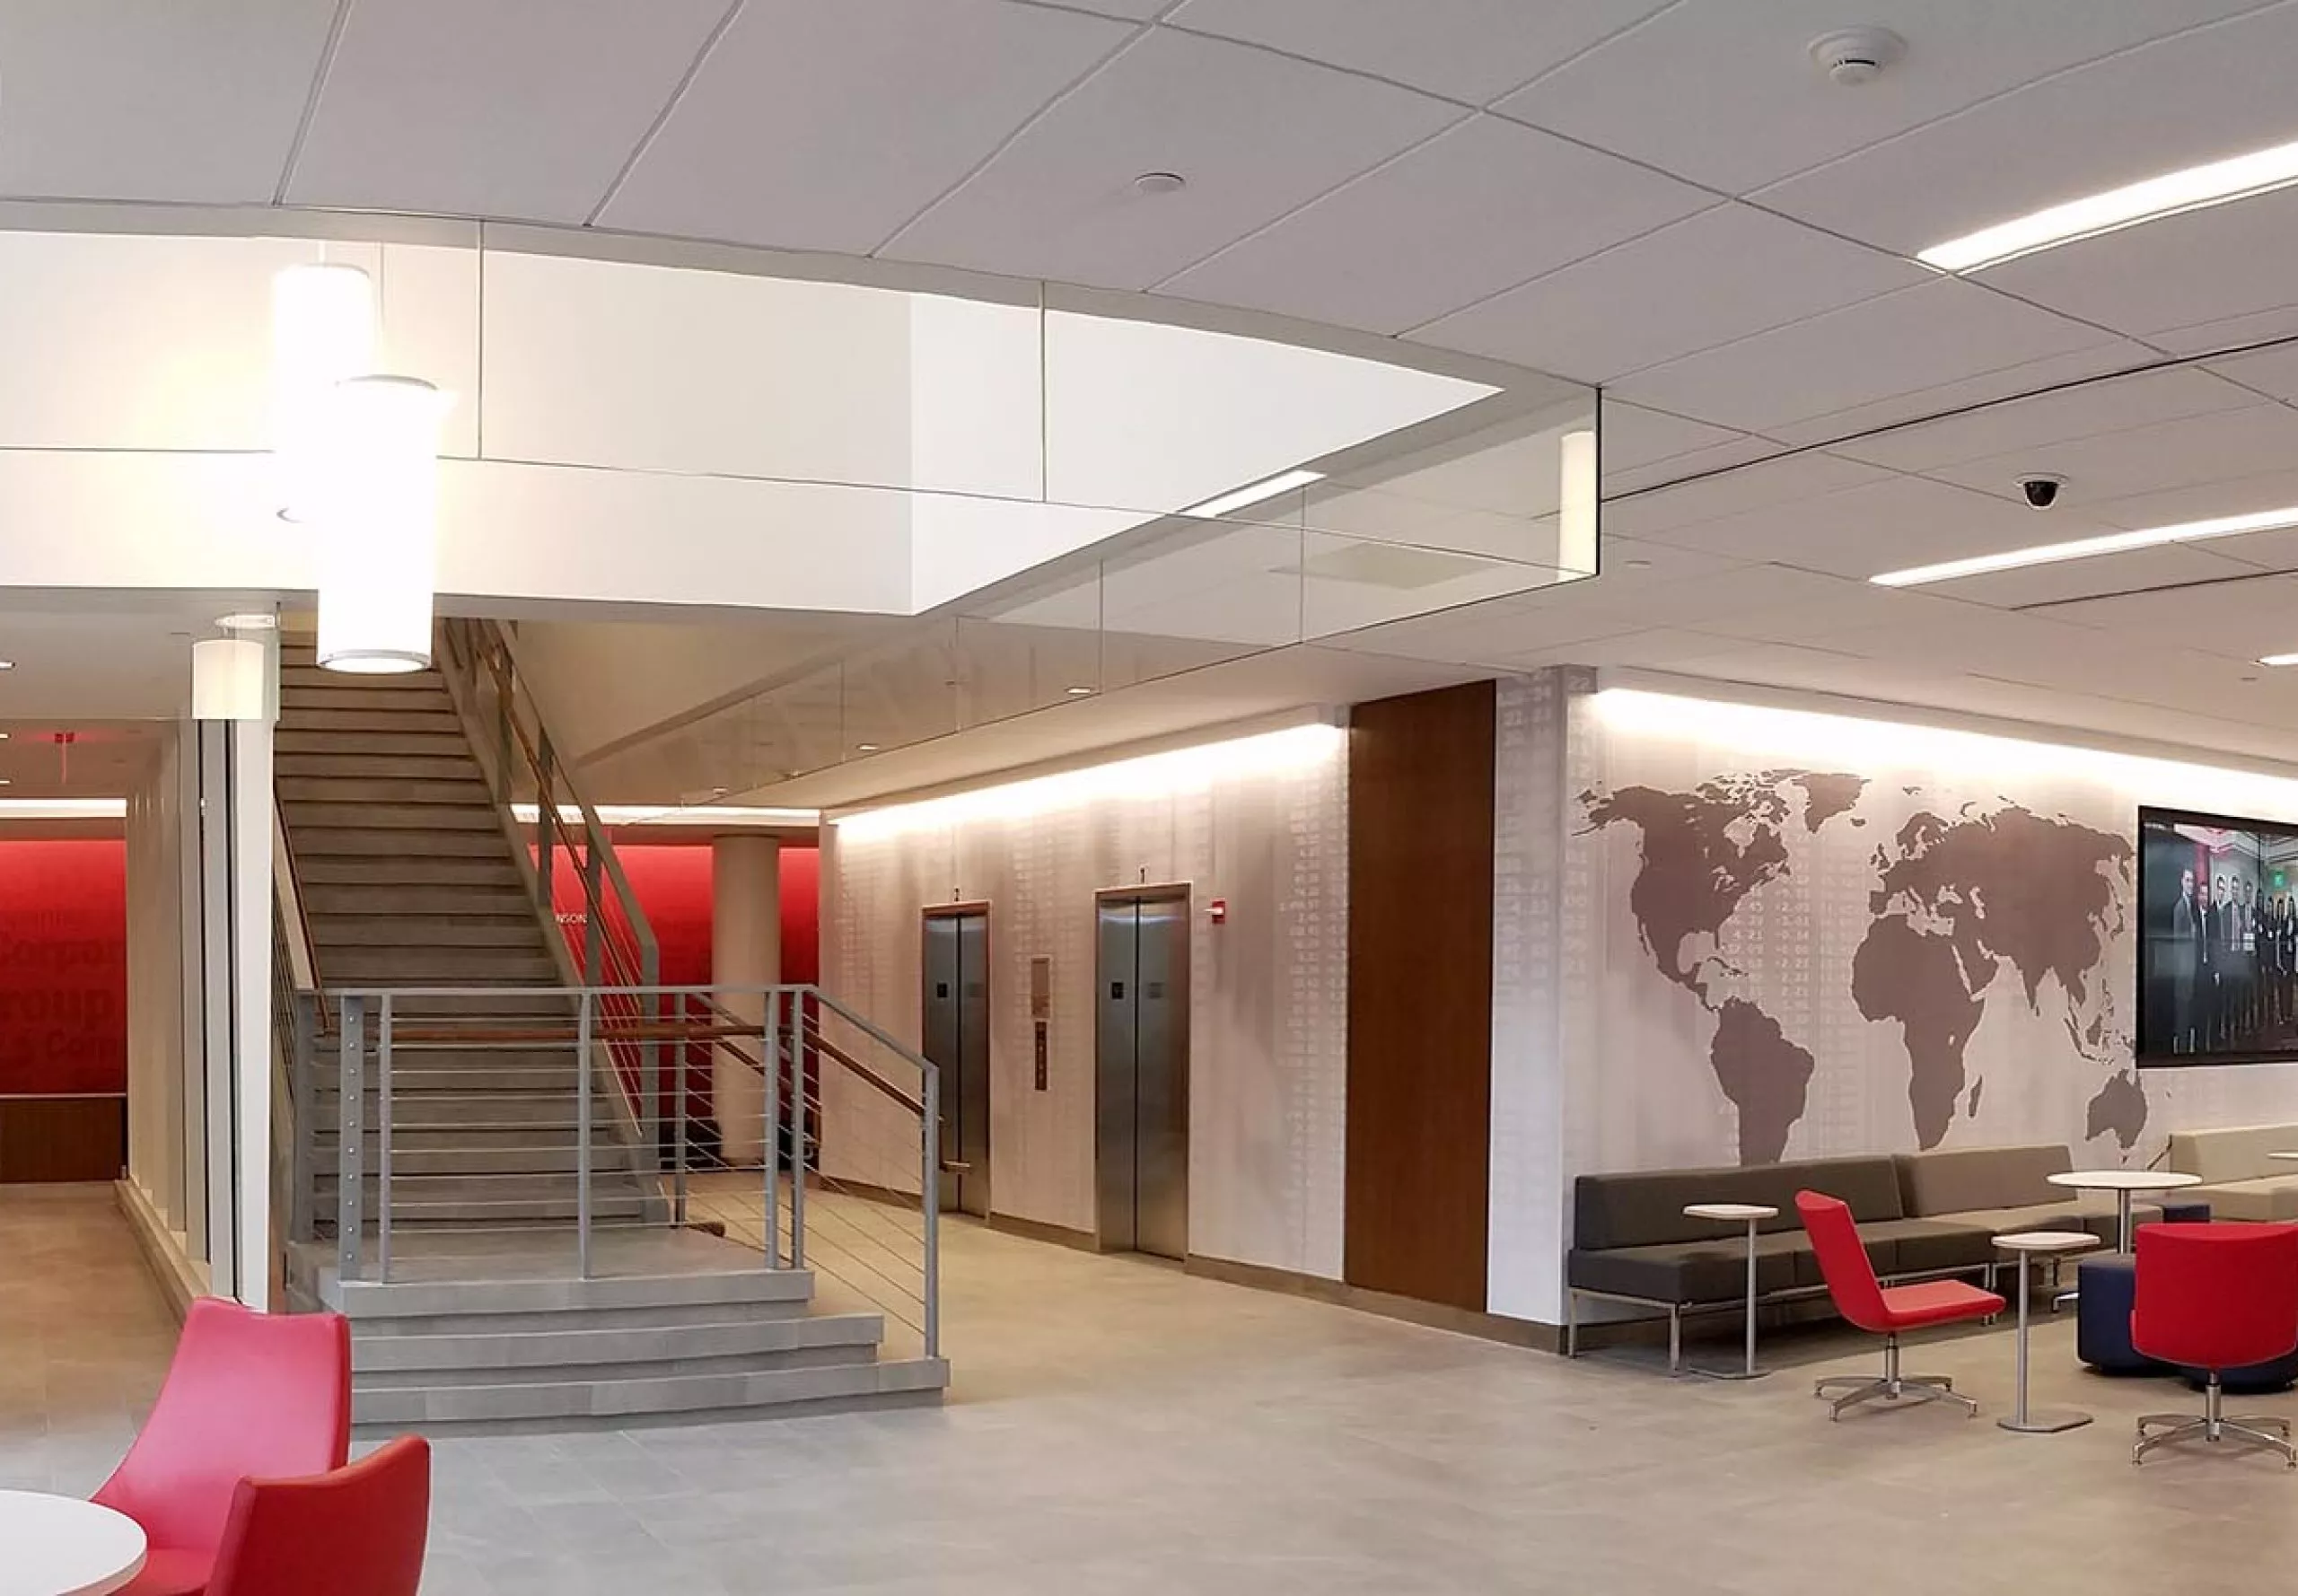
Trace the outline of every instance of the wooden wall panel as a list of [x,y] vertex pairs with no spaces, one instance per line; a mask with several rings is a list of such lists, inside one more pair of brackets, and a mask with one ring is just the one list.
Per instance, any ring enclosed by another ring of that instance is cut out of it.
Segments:
[[114,1180],[119,1177],[126,1163],[126,1100],[120,1096],[0,1098],[0,1184]]
[[1358,705],[1352,713],[1349,773],[1348,1026],[1345,1278],[1351,1285],[1477,1311],[1487,1305],[1490,1109],[1495,732],[1495,686],[1489,682]]

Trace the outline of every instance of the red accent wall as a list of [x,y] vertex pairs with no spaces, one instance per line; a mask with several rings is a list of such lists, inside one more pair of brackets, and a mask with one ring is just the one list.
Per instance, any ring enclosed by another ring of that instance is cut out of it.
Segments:
[[[713,850],[706,846],[686,844],[618,844],[616,851],[631,886],[656,934],[662,986],[707,986],[712,980],[713,894]],[[790,984],[811,984],[819,978],[819,851],[785,845],[781,852],[780,879],[783,980]],[[584,933],[581,880],[563,865],[552,881],[554,903],[568,942],[579,962]],[[697,1116],[708,1113],[710,1084],[706,1067],[689,1071],[689,1104]]]
[[0,1095],[121,1092],[126,1088],[126,847],[121,839],[0,840]]

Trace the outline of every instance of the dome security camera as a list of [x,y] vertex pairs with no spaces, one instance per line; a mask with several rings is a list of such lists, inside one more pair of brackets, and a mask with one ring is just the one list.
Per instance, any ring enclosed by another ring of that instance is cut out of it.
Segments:
[[2037,473],[2022,477],[2019,485],[2026,504],[2034,510],[2048,510],[2056,504],[2066,478],[2054,474]]

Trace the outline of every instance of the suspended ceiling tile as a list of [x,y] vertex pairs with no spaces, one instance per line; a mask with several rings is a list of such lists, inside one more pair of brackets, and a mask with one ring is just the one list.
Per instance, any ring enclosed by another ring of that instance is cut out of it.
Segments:
[[2059,504],[2078,509],[2099,500],[2124,498],[2272,471],[2298,459],[2298,412],[2280,404],[2260,402],[2241,409],[2223,411],[2042,446],[2033,446],[1931,470],[1927,475],[1994,495],[2014,504],[2024,502],[2020,478],[2038,471],[2066,478]]
[[[2142,6],[2083,0],[2022,0],[2016,4],[1973,4],[1965,0],[1873,0],[1848,13],[1838,0],[1765,0],[1762,4],[1678,4],[1499,103],[1503,111],[1732,193],[1743,193],[2072,66],[2258,5],[2262,0],[2160,0]],[[1813,38],[1852,23],[1887,26],[1908,41],[1906,57],[1870,84],[1839,88],[1815,69],[1805,52]]]
[[199,4],[92,4],[87,0],[13,0],[0,9],[0,195],[92,197],[202,204],[268,203],[285,167],[337,8],[335,0],[204,0]]
[[1925,269],[1742,205],[1717,206],[1413,330],[1413,339],[1525,364],[1596,383],[1884,293],[1930,280]]
[[[2035,513],[1965,489],[1915,478],[1891,477],[1846,489],[1673,529],[1666,533],[1667,541],[1750,559],[1769,560],[1861,579],[1886,571],[2030,546],[2037,541]],[[2081,538],[2106,529],[2069,511],[2054,514],[2051,538]]]
[[[1852,237],[1908,254],[2053,204],[2291,139],[2290,63],[2298,54],[2298,9],[2286,5],[2225,4],[2178,7],[2098,6],[2094,12],[2147,28],[2157,14],[2172,24],[2160,32],[2209,20],[2206,13],[2241,13],[2022,88],[1763,191],[1762,203]],[[2001,16],[2026,8],[1988,7],[1970,10]]]
[[[1037,119],[951,195],[900,233],[882,252],[892,257],[1105,286],[1141,288],[1160,281],[1428,137],[1460,117],[1459,108],[1418,93],[1249,48],[1161,30],[1140,39]],[[1133,180],[1151,171],[1174,171],[1188,180],[1180,192],[1142,195]]]
[[2159,360],[2159,355],[2145,345],[2110,337],[2104,341],[2026,360],[1809,417],[1767,429],[1785,444],[1836,446],[1838,442],[1852,443],[1873,431],[1947,416],[2134,372]]
[[1628,470],[1731,443],[1744,436],[1729,429],[1607,399],[1600,411],[1601,465],[1608,482]]
[[754,0],[742,7],[599,220],[606,226],[799,249],[867,253],[963,177],[1016,129],[1130,35],[1123,22],[999,0]]
[[[2298,466],[2242,477],[2199,482],[2181,487],[2100,501],[2084,505],[2083,513],[2109,526],[2135,529],[2157,527],[2298,506]],[[2211,550],[2223,557],[2256,563],[2260,557],[2257,551],[2277,534],[2256,533],[2209,540]]]
[[1710,204],[1703,192],[1644,168],[1497,118],[1478,116],[1159,285],[1162,292],[1387,333],[1398,332]]
[[2122,434],[2180,417],[2237,409],[2254,403],[2256,396],[2220,376],[2196,368],[2174,368],[2109,379],[1994,405],[1834,445],[1834,452],[1901,470],[1922,471],[2004,453],[2012,449],[2039,449],[2069,441]]
[[1616,385],[1620,398],[1748,431],[1763,432],[2056,355],[2091,348],[2110,340],[2097,330],[1961,282],[1943,279],[1872,299],[1636,373]]
[[1185,0],[1167,22],[1389,79],[1469,103],[1482,105],[1662,8],[1669,0],[1578,0],[1574,4],[1526,4],[1520,0]]
[[1752,463],[1677,486],[1648,491],[1604,505],[1604,531],[1627,536],[1657,536],[1674,542],[1679,529],[1811,499],[1887,478],[1883,469],[1816,451]]
[[1604,469],[1603,488],[1609,498],[1629,497],[1715,473],[1729,471],[1781,452],[1781,445],[1768,439],[1715,429],[1727,434],[1724,441],[1623,470]]
[[2298,284],[2288,266],[2298,251],[2298,191],[2285,189],[2074,242],[1987,269],[1979,277],[2006,293],[2138,338],[2200,321],[2223,320],[2298,304]]
[[726,9],[720,0],[655,0],[640,9],[616,0],[391,0],[351,7],[287,190],[293,203],[355,208],[426,210],[574,223],[585,221],[674,91]]

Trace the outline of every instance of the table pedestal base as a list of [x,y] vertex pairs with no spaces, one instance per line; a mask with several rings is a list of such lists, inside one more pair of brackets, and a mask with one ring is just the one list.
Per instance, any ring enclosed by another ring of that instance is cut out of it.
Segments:
[[2053,1434],[2074,1429],[2093,1423],[2093,1415],[2070,1409],[2031,1409],[2023,1418],[2014,1416],[2002,1417],[1996,1421],[1999,1427],[2013,1432],[2033,1434]]
[[1685,1372],[1697,1377],[1728,1381],[1741,1381],[1763,1378],[1774,1372],[1766,1368],[1745,1368],[1716,1369],[1691,1367]]

